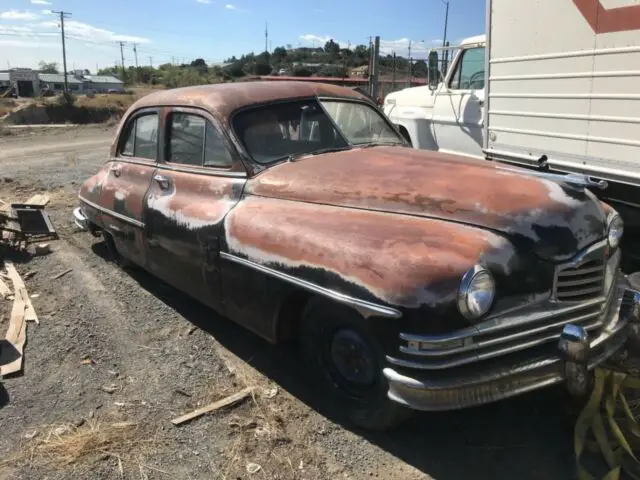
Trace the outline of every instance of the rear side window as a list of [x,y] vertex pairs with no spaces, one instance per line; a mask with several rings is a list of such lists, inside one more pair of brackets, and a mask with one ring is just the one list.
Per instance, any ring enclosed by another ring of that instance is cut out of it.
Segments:
[[204,118],[195,115],[183,113],[173,113],[170,118],[169,127],[169,132],[166,159],[168,162],[188,165],[199,166],[203,165],[205,132],[206,122]]
[[213,125],[205,119],[197,115],[186,113],[172,113],[170,117],[166,157],[168,162],[195,166],[220,167],[227,167],[231,165],[232,158],[222,137]]
[[126,137],[120,154],[126,156],[131,156],[149,159],[156,160],[157,150],[158,115],[154,113],[140,116],[134,119],[130,124],[126,133]]
[[231,166],[232,158],[222,137],[216,129],[211,123],[207,122],[205,141],[205,150],[204,165],[212,167],[227,167]]

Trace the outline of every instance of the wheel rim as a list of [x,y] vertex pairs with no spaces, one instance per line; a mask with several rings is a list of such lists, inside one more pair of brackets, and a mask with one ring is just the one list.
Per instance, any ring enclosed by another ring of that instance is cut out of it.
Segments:
[[379,373],[378,364],[374,351],[365,339],[356,331],[349,329],[342,329],[335,332],[332,336],[329,343],[329,357],[334,375],[340,386],[353,395],[360,396],[369,391],[376,383]]

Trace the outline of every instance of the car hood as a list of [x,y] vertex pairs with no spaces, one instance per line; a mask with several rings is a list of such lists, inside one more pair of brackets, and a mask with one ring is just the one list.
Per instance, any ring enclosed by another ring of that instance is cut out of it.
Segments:
[[486,161],[476,160],[454,155],[402,147],[378,146],[304,157],[293,162],[282,163],[266,170],[249,181],[246,190],[248,194],[290,200],[434,218],[476,226],[504,234],[514,242],[535,253],[543,259],[558,261],[571,257],[587,246],[605,236],[606,218],[600,203],[589,191],[533,175],[529,172]]

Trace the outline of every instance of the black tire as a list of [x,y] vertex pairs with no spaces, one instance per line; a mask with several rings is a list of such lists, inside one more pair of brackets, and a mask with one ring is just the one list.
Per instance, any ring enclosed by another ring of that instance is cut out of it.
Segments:
[[[344,412],[348,420],[354,424],[367,430],[382,431],[399,425],[411,416],[412,411],[390,400],[387,395],[388,383],[382,372],[384,355],[375,337],[368,326],[367,321],[356,312],[340,305],[314,298],[309,301],[303,313],[300,332],[300,344],[302,353],[310,372],[310,379],[322,394],[328,393],[340,412]],[[317,378],[321,380],[320,384],[314,381]],[[350,355],[344,356],[347,349]]]
[[102,234],[104,242],[111,257],[113,262],[117,264],[121,268],[125,269],[129,268],[133,266],[132,262],[125,258],[119,253],[117,249],[114,241],[110,233],[103,231]]

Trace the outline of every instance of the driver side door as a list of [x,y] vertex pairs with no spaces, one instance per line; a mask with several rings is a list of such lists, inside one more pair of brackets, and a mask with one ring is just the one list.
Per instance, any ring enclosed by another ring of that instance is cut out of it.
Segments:
[[439,151],[451,152],[484,158],[483,149],[484,106],[485,94],[485,47],[475,47],[462,51],[447,81],[446,87],[441,90],[436,97],[434,105],[433,118],[434,135]]

